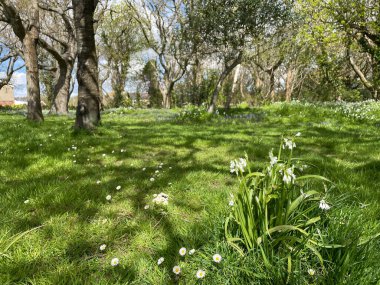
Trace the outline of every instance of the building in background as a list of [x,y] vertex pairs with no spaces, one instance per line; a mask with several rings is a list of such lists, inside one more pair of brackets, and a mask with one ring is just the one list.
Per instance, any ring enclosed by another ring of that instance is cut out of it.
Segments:
[[4,85],[0,90],[0,106],[13,106],[15,103],[14,93],[14,89],[13,85]]

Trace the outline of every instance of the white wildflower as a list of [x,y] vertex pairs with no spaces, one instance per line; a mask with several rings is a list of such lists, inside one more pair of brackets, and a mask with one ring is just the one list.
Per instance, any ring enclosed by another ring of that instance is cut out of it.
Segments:
[[181,272],[181,268],[178,266],[174,266],[173,268],[173,272],[177,275],[179,275]]
[[308,274],[311,276],[315,275],[315,270],[310,268],[309,270],[308,268]]
[[120,185],[116,187],[116,190],[120,190],[121,188],[121,186]]
[[179,250],[179,254],[182,256],[185,256],[186,255],[186,251],[187,251],[185,247],[183,247]]
[[111,261],[111,265],[113,266],[117,266],[119,263],[119,259],[117,258],[113,258]]
[[331,208],[326,202],[324,199],[322,199],[319,204],[319,208],[323,210],[329,210]]
[[100,251],[104,251],[106,248],[106,244],[103,244],[99,247]]
[[24,201],[24,204],[29,204],[30,202],[30,200],[28,199]]
[[111,195],[107,195],[106,198],[107,201],[111,201],[112,197]]
[[155,197],[152,201],[154,203],[160,205],[168,205],[169,196],[168,195],[164,193],[161,193],[156,196]]
[[100,184],[101,182],[102,181],[98,180],[97,179],[96,184]]
[[296,178],[295,174],[293,172],[293,168],[289,168],[287,169],[286,169],[284,173],[283,180],[286,184],[294,183],[294,181]]
[[150,179],[151,182],[154,182],[155,180],[152,176]]
[[161,265],[164,261],[164,257],[160,257],[157,262],[158,265]]
[[213,255],[213,258],[214,262],[219,263],[221,262],[222,258],[220,254],[217,254]]
[[196,277],[199,279],[201,279],[205,277],[205,271],[203,270],[198,270],[196,274]]
[[300,131],[299,133],[298,131],[295,135],[295,137],[300,137],[301,135]]
[[193,255],[195,253],[195,249],[191,249],[189,252],[189,255]]
[[150,206],[149,205],[145,205],[144,208],[145,210],[149,209]]
[[296,147],[296,144],[290,139],[284,138],[284,143],[282,147],[284,149],[289,148],[291,150]]
[[232,206],[230,207],[234,206],[234,201],[232,200],[229,201],[229,206]]
[[269,152],[270,164],[270,168],[271,168],[278,162],[278,158],[277,157],[273,155],[273,151],[272,150]]
[[247,165],[247,163],[246,159],[242,158],[237,159],[239,160],[232,160],[230,163],[230,173],[234,173],[238,174],[240,172],[244,172]]
[[142,170],[143,171],[147,170],[146,169],[145,166]]

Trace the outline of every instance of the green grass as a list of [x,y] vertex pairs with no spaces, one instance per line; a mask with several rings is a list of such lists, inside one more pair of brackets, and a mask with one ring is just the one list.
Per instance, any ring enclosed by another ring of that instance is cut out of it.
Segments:
[[[294,154],[314,166],[313,173],[324,176],[335,183],[328,202],[333,206],[330,219],[347,225],[348,232],[331,230],[331,236],[343,242],[354,233],[363,237],[368,237],[380,232],[380,132],[379,121],[356,121],[325,107],[277,104],[259,109],[233,110],[234,118],[192,123],[179,123],[174,118],[175,111],[153,110],[117,110],[103,115],[101,128],[90,134],[72,132],[73,118],[47,117],[43,124],[27,123],[22,115],[7,113],[0,114],[0,252],[13,236],[38,226],[43,226],[20,238],[6,253],[10,257],[0,257],[0,284],[196,284],[195,273],[197,269],[206,268],[206,277],[203,284],[277,284],[265,274],[265,269],[254,254],[241,257],[225,243],[223,225],[228,210],[228,195],[238,189],[238,180],[229,173],[229,160],[249,154],[252,169],[258,169],[264,165],[271,148],[277,148],[282,134],[301,132]],[[354,259],[347,284],[376,284],[380,279],[380,272],[377,262],[380,258],[380,244],[378,239],[372,242],[360,259]],[[169,194],[169,206],[163,210],[152,205],[153,194],[161,192]],[[318,276],[307,279],[310,284],[335,284],[332,277]],[[182,247],[197,249],[194,255],[180,258],[178,251]],[[172,272],[173,265],[182,264],[184,274],[178,280]],[[224,257],[220,265],[212,264],[212,254],[219,252]],[[250,121],[239,116],[253,112],[261,115]],[[111,267],[110,262],[113,257],[120,258],[120,266]],[[104,253],[99,250],[100,244],[108,245]],[[157,259],[165,257],[164,263],[158,267]],[[106,201],[106,195],[112,195],[112,201]],[[143,209],[149,203],[151,208]]]

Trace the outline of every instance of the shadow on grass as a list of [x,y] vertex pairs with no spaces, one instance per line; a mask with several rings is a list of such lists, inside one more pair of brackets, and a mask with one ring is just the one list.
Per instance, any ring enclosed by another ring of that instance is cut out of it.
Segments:
[[[8,201],[7,210],[0,210],[7,223],[5,227],[13,234],[48,222],[53,218],[67,214],[76,216],[84,231],[83,235],[70,236],[62,258],[67,259],[70,264],[79,264],[98,249],[98,237],[90,237],[88,228],[99,215],[107,194],[118,195],[128,200],[130,207],[123,215],[124,221],[117,222],[105,234],[110,245],[115,238],[121,238],[126,241],[126,248],[131,240],[139,231],[139,224],[152,219],[163,231],[168,244],[156,253],[168,259],[178,255],[178,250],[184,243],[199,247],[210,239],[210,232],[207,228],[215,217],[202,216],[203,207],[187,203],[179,198],[173,202],[182,212],[190,212],[199,217],[196,223],[189,225],[190,229],[184,233],[176,229],[177,225],[167,216],[143,210],[147,196],[166,190],[168,184],[174,180],[186,184],[188,174],[204,172],[215,175],[228,171],[228,163],[232,158],[241,157],[245,151],[257,161],[266,161],[269,149],[278,145],[280,135],[284,132],[299,131],[299,122],[294,122],[287,125],[272,125],[264,121],[259,123],[245,122],[190,125],[167,122],[153,122],[127,121],[124,117],[117,121],[106,119],[98,130],[90,134],[78,133],[73,134],[69,125],[61,124],[61,118],[53,118],[44,125],[28,125],[20,127],[1,145],[1,149],[7,149],[7,155],[0,165],[8,169],[4,187],[0,188],[2,195],[11,195],[16,201]],[[302,138],[302,149],[323,157],[312,161],[322,169],[329,169],[332,179],[344,172],[353,171],[364,174],[356,177],[355,184],[370,179],[379,186],[380,161],[371,161],[353,169],[347,166],[336,165],[335,158],[328,155],[339,155],[345,160],[357,159],[364,154],[358,151],[354,158],[346,157],[341,148],[346,145],[378,144],[377,136],[367,136],[358,139],[356,132],[343,130],[335,131],[324,127],[310,126],[304,131],[318,140]],[[20,262],[8,266],[9,272],[15,282],[24,282],[38,271],[40,276],[48,276],[54,270],[44,262],[35,260],[29,264]],[[42,168],[32,176],[24,175],[11,176],[11,171],[22,171],[27,172],[43,159],[49,161],[74,160],[74,154],[77,164],[56,168],[52,165],[45,165],[46,173]],[[106,269],[105,276],[122,283],[135,280],[138,272],[132,267],[127,270],[115,269]],[[84,267],[76,278],[68,268],[59,272],[54,279],[75,282],[87,280],[85,276],[93,274],[92,268]],[[157,182],[151,184],[148,180],[159,162],[172,166],[172,170],[166,169]],[[20,210],[20,204],[25,198],[35,195],[37,200],[25,209]],[[40,231],[46,241],[54,235],[54,229],[47,227]],[[121,184],[125,188],[134,190],[126,192],[117,192],[114,187]],[[101,177],[107,177],[106,185],[95,183]],[[103,153],[112,159],[112,163],[103,162]],[[4,126],[6,132],[11,132],[15,125]],[[130,161],[138,160],[144,164],[131,165]],[[230,187],[235,184],[227,179],[224,185]],[[131,225],[124,220],[135,220],[136,224]],[[117,218],[117,213],[110,213],[110,218]],[[72,145],[76,146],[79,150],[68,150]],[[245,111],[230,114],[243,115]],[[167,264],[167,271],[171,271],[171,265]],[[147,167],[146,172],[142,172],[141,167]],[[52,138],[46,135],[53,132]]]

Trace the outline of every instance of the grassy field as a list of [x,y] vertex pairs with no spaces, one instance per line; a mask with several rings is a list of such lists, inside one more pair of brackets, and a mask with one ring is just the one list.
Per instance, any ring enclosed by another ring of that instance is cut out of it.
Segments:
[[[0,284],[198,284],[282,284],[265,274],[266,270],[258,265],[255,255],[250,253],[243,257],[226,244],[224,237],[224,220],[229,210],[229,195],[237,190],[239,182],[229,171],[229,162],[248,153],[252,169],[260,169],[268,159],[268,152],[280,144],[281,136],[302,132],[293,154],[313,166],[313,173],[325,176],[334,183],[329,191],[330,217],[338,221],[341,226],[331,233],[335,242],[345,243],[349,239],[370,237],[380,232],[380,108],[374,111],[370,120],[351,117],[328,106],[304,106],[300,104],[277,104],[259,109],[234,109],[226,116],[193,122],[179,121],[174,116],[179,111],[149,110],[115,110],[103,115],[102,126],[92,134],[73,133],[73,118],[46,117],[45,123],[38,125],[26,122],[22,115],[0,112],[0,255]],[[376,238],[363,250],[354,252],[343,284],[379,284],[380,241]],[[316,264],[316,274],[312,276],[306,272],[297,272],[305,277],[291,284],[336,284],[325,274],[319,273]],[[168,193],[169,202],[167,207],[157,207],[152,204],[153,194]],[[177,253],[181,247],[196,250],[194,254],[182,257]],[[207,270],[205,279],[196,281],[195,272],[201,268]],[[8,248],[15,235],[40,226],[19,239]],[[172,271],[173,265],[181,264],[184,273],[178,277]],[[217,252],[224,258],[220,264],[213,263],[212,256]],[[119,258],[119,266],[110,266],[113,258]],[[157,260],[164,256],[164,262],[158,266]],[[98,248],[103,244],[107,247],[102,251]]]

